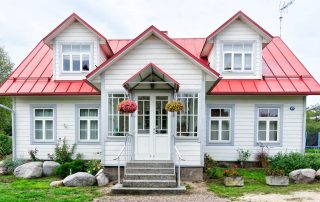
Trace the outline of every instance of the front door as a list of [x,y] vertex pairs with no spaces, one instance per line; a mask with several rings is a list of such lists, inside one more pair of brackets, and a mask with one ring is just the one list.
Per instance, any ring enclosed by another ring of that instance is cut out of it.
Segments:
[[135,160],[170,160],[170,117],[165,109],[165,106],[169,100],[171,94],[160,94],[162,93],[153,94],[147,93],[149,94],[136,94],[136,99],[138,106],[135,123],[136,130],[135,139]]

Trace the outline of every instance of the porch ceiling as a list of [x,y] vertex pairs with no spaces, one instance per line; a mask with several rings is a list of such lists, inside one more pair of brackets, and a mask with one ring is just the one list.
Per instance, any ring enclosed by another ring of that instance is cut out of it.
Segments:
[[179,89],[179,83],[171,77],[161,69],[154,64],[153,63],[149,63],[148,65],[143,68],[138,72],[126,81],[123,85],[126,90],[131,91],[135,89],[144,90],[175,90],[177,93]]

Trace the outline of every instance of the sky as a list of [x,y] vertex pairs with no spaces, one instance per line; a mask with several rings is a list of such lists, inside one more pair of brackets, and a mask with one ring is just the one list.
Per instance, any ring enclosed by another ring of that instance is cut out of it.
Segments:
[[[106,37],[111,39],[122,38],[131,38],[135,37],[151,25],[155,25],[158,29],[168,31],[170,37],[206,37],[239,10],[241,10],[274,36],[279,36],[279,12],[280,0],[53,0],[30,0],[26,1],[16,0],[1,0],[0,15],[0,46],[3,46],[16,66],[20,63],[35,46],[43,38],[60,23],[72,13],[76,13]],[[316,79],[320,81],[320,48],[320,0],[295,0],[284,14],[282,30],[282,38],[285,42]],[[308,96],[307,105],[320,103],[320,96]]]

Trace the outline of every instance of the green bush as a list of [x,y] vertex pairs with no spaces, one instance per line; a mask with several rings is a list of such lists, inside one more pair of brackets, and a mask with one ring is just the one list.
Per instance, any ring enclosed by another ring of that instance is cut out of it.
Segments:
[[2,134],[0,134],[0,159],[2,159],[6,156],[12,153],[12,138],[10,136]]
[[101,163],[101,161],[99,160],[90,160],[87,164],[87,172],[93,175],[96,175],[101,168],[102,168]]
[[204,157],[204,172],[205,172],[210,169],[214,167],[214,165],[215,167],[217,163],[213,159],[210,155],[206,153]]
[[316,170],[320,169],[320,156],[318,155],[305,155],[297,152],[283,153],[280,152],[278,153],[272,157],[270,157],[270,161],[269,164],[271,169],[275,170],[277,169],[284,170],[286,175],[288,175],[291,171],[299,169],[308,168],[312,168]]
[[217,167],[214,167],[207,169],[205,173],[208,178],[211,179],[215,179],[222,178],[223,176],[223,172]]
[[4,160],[3,161],[3,166],[7,169],[8,173],[13,173],[14,169],[19,166],[23,164],[23,161],[21,160],[14,160],[10,159],[6,159]]
[[63,178],[71,174],[73,174],[77,172],[86,172],[87,170],[87,166],[85,161],[80,159],[77,159],[70,162],[65,163],[61,165],[56,169],[55,174],[58,176]]
[[75,149],[76,145],[74,144],[71,146],[67,145],[65,137],[63,140],[58,142],[54,150],[54,152],[51,156],[49,153],[49,158],[61,164],[68,163],[66,162],[70,162],[73,160],[72,157],[74,154]]

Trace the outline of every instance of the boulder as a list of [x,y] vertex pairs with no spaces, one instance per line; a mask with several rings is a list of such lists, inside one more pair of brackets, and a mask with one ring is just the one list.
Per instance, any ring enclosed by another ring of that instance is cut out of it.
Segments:
[[63,186],[64,185],[62,180],[58,181],[54,181],[50,183],[51,188],[52,187],[56,187]]
[[319,179],[320,179],[320,168],[316,173],[316,178]]
[[5,175],[9,172],[7,172],[7,168],[5,167],[0,166],[0,177],[1,175]]
[[108,184],[109,182],[109,178],[107,177],[106,176],[103,171],[103,169],[102,169],[95,175],[97,182],[98,186],[104,186]]
[[91,186],[95,184],[96,182],[96,178],[92,175],[88,173],[84,172],[80,172],[70,175],[63,180],[63,183],[65,186],[74,187]]
[[38,178],[42,176],[42,162],[31,162],[27,163],[17,167],[14,171],[14,175],[17,177],[26,178]]
[[316,171],[312,169],[302,169],[298,170],[295,170],[289,173],[289,177],[296,183],[310,183],[314,181],[316,175]]
[[45,161],[43,164],[43,175],[46,176],[51,176],[55,175],[55,171],[58,166],[60,166],[60,164],[56,162],[52,161]]

